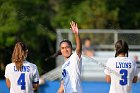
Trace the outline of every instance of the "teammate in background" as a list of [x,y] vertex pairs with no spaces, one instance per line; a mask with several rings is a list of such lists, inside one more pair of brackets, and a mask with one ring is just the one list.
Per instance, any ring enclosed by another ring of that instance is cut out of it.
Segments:
[[106,75],[106,80],[107,82],[111,82],[110,89],[109,93],[132,93],[132,83],[136,83],[137,81],[137,77],[138,79],[137,74],[138,76],[137,66],[135,62],[131,61],[128,57],[128,49],[129,51],[128,44],[123,40],[118,40],[115,45],[116,55],[115,53],[115,58],[109,58],[107,62],[106,67],[104,71]]
[[136,62],[138,68],[140,68],[140,61],[138,60],[138,56],[136,54],[134,57],[134,62]]
[[12,63],[11,63],[6,66],[5,73],[6,82],[7,86],[10,90],[10,93],[34,93],[34,89],[35,90],[38,88],[39,84],[39,76],[38,72],[37,67],[36,65],[31,63],[27,61],[26,60],[27,55],[28,51],[25,45],[21,42],[17,42],[14,49],[12,56]]
[[93,57],[94,55],[94,51],[92,45],[91,47],[91,42],[90,38],[86,38],[84,42],[83,53],[83,55],[90,57]]
[[140,79],[140,62],[137,55],[135,55],[134,58],[134,62],[136,62],[138,70],[138,79]]

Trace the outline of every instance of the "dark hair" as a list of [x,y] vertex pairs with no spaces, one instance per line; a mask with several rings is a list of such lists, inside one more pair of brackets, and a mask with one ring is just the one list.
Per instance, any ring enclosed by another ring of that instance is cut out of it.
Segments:
[[[58,50],[58,51],[49,57],[48,57],[44,60],[47,61],[56,57],[60,55],[62,55],[61,50]],[[59,45],[60,46],[63,42],[67,42],[70,46],[72,48],[71,40],[70,42],[68,39],[65,39],[61,41]]]
[[45,58],[45,61],[47,61],[56,57],[59,55],[62,55],[61,51],[59,49],[58,51],[49,57]]
[[125,53],[128,58],[128,52],[129,48],[127,43],[123,40],[118,40],[115,45],[116,52],[115,57],[116,57],[121,53]]
[[70,46],[72,49],[72,45],[71,41],[67,40],[69,39],[65,39],[61,41],[59,45],[60,46],[63,42],[67,42]]
[[84,40],[84,41],[89,40],[89,41],[92,40],[88,37],[87,36]]

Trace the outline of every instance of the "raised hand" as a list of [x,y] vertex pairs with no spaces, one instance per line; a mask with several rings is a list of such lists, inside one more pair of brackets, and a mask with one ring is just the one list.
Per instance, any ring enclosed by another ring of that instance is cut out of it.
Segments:
[[78,30],[77,23],[76,23],[72,21],[71,23],[70,21],[71,28],[70,28],[73,32],[74,34],[78,35]]
[[76,51],[80,59],[81,56],[82,46],[79,34],[78,30],[77,23],[76,23],[72,21],[71,23],[70,21],[71,28],[70,28],[74,34],[76,43]]

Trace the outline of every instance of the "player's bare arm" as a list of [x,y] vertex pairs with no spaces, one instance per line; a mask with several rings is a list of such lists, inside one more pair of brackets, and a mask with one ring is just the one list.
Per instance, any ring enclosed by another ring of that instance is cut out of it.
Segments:
[[76,23],[72,21],[73,22],[70,22],[72,32],[73,32],[75,37],[76,43],[76,51],[79,57],[81,57],[82,47],[81,41],[79,36],[77,23]]
[[40,84],[33,84],[33,89],[36,90],[38,89],[39,85]]
[[10,85],[11,85],[10,81],[7,77],[6,79],[6,84],[9,89],[10,89]]
[[106,75],[106,82],[110,83],[111,82],[111,78],[110,75]]
[[61,79],[61,83],[57,93],[64,93],[64,89],[63,85],[64,81],[62,80]]
[[138,76],[135,76],[133,79],[133,83],[136,83],[138,79]]

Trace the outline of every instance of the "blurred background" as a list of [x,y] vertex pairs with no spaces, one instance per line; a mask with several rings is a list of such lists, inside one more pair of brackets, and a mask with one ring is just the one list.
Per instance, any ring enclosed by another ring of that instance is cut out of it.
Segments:
[[[130,49],[129,55],[131,59],[137,62],[139,68],[140,54],[140,4],[140,0],[0,0],[0,93],[8,93],[8,90],[5,84],[4,78],[5,66],[9,63],[11,63],[11,57],[15,43],[18,41],[22,41],[28,46],[29,52],[27,60],[37,65],[41,78],[40,77],[41,84],[39,89],[36,93],[56,93],[59,86],[59,82],[61,75],[61,66],[63,63],[63,58],[60,56],[55,59],[52,59],[47,62],[46,63],[45,59],[58,50],[59,42],[65,38],[71,40],[74,48],[75,48],[75,44],[73,36],[70,30],[70,24],[69,24],[72,20],[77,22],[80,30],[80,34],[83,46],[83,56],[82,82],[84,93],[108,93],[109,88],[109,84],[105,83],[105,76],[103,71],[104,65],[109,57],[114,57],[114,44],[117,40],[122,39],[126,40],[128,42]],[[140,82],[134,85],[133,91],[136,93],[140,90]],[[92,58],[84,57],[88,55]]]

